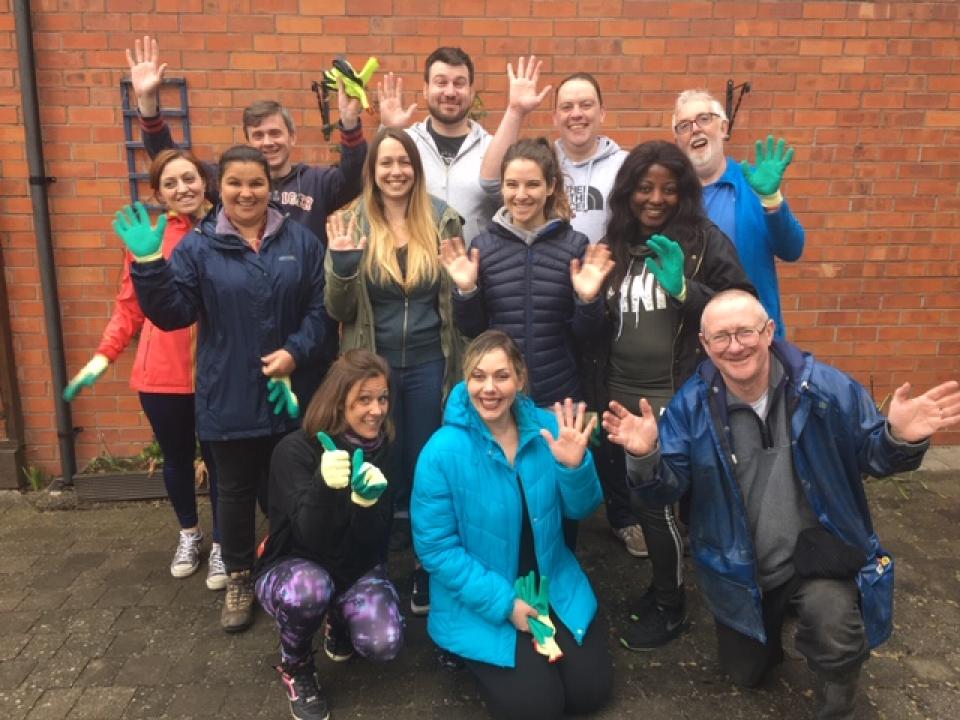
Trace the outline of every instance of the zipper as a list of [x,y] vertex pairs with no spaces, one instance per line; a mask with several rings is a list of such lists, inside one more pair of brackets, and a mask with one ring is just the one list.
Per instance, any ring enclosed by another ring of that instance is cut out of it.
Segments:
[[404,294],[404,305],[402,329],[401,358],[401,367],[406,367],[406,362],[405,358],[408,322],[408,317],[409,299],[405,292]]

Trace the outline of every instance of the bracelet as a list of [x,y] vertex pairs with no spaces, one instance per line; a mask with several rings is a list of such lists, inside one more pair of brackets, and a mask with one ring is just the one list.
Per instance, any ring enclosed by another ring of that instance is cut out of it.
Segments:
[[759,196],[759,200],[762,206],[767,209],[774,209],[780,206],[783,202],[783,197],[779,189],[776,192],[770,195],[763,196]]

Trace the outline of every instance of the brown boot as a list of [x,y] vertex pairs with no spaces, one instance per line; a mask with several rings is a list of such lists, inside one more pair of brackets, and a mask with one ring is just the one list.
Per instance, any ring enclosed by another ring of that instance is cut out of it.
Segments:
[[254,600],[253,585],[250,570],[230,573],[226,588],[224,603],[221,614],[221,625],[224,630],[229,633],[241,632],[249,628],[253,620],[253,606]]

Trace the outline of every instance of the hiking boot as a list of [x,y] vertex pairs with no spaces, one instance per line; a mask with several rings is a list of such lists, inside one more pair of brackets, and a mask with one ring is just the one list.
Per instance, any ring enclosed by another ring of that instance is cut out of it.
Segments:
[[631,616],[631,620],[622,631],[620,638],[620,644],[627,649],[633,651],[641,651],[652,650],[665,645],[680,635],[687,629],[688,625],[685,607],[685,603],[676,608],[668,608],[654,602],[652,606],[639,614]]
[[299,663],[282,663],[275,668],[281,675],[282,681],[287,691],[292,717],[296,720],[327,720],[330,716],[328,704],[319,686],[314,663],[311,657]]
[[352,644],[349,629],[344,622],[333,619],[329,610],[325,615],[323,627],[323,647],[326,655],[335,662],[343,662],[348,660],[354,655],[355,650]]
[[649,554],[647,548],[641,526],[638,523],[620,528],[612,528],[614,534],[623,542],[628,553],[634,557],[643,558],[647,558]]
[[206,581],[207,588],[214,591],[226,588],[228,581],[228,575],[222,559],[221,545],[218,543],[212,543],[211,550],[208,559],[208,567]]
[[411,611],[414,615],[422,616],[428,614],[430,609],[429,576],[422,566],[414,569],[412,576],[412,585],[410,605]]
[[240,632],[249,628],[253,620],[253,607],[254,597],[253,586],[250,571],[246,570],[230,573],[226,588],[226,593],[221,614],[221,627],[228,633]]
[[191,532],[181,529],[179,535],[179,542],[170,566],[171,575],[176,578],[184,578],[193,574],[199,568],[199,553],[203,538],[202,532],[198,529]]

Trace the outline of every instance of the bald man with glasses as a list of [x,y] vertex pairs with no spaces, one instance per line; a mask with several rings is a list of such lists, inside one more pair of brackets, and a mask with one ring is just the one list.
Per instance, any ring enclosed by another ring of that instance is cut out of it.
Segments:
[[702,313],[700,339],[708,358],[674,396],[659,421],[646,398],[630,410],[612,401],[602,420],[610,441],[626,449],[627,486],[642,501],[666,506],[690,490],[690,541],[700,588],[715,619],[720,665],[737,686],[755,687],[782,658],[781,629],[786,612],[793,607],[799,616],[795,644],[814,674],[817,720],[852,720],[861,666],[871,650],[891,635],[894,563],[873,529],[861,476],[881,477],[918,468],[934,433],[960,423],[960,383],[953,379],[911,398],[909,382],[894,390],[887,417],[881,415],[867,390],[847,375],[775,336],[775,324],[755,297],[738,289],[715,294]]
[[703,186],[704,207],[708,215],[733,241],[745,271],[757,290],[767,313],[775,322],[777,338],[785,335],[775,258],[790,262],[798,260],[803,252],[805,237],[803,229],[791,211],[781,192],[783,176],[793,157],[793,148],[786,148],[784,139],[775,142],[772,136],[756,143],[756,163],[752,166],[724,155],[724,143],[728,136],[729,122],[723,107],[706,89],[686,90],[678,96],[672,123],[676,143],[691,161]]

